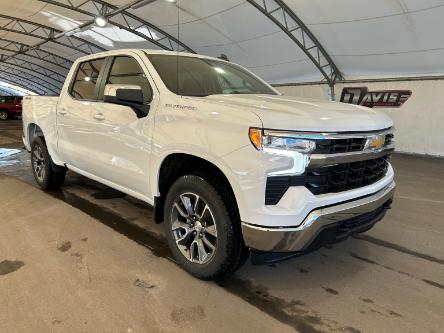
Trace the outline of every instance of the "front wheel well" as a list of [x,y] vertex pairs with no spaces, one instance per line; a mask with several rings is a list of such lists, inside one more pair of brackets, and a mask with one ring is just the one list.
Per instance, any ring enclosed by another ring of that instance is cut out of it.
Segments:
[[192,155],[180,153],[176,153],[167,156],[161,165],[158,178],[158,187],[160,196],[156,197],[155,206],[155,222],[160,224],[163,220],[163,216],[165,199],[169,189],[176,180],[182,176],[192,174],[200,176],[212,184],[225,200],[227,207],[237,220],[240,220],[240,217],[237,203],[234,192],[229,181],[223,172],[214,164],[202,158]]

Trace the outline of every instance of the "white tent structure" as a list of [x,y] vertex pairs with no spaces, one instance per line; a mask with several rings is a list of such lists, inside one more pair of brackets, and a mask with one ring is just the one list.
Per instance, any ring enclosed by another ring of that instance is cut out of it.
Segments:
[[[225,54],[232,60],[253,70],[271,83],[289,83],[307,81],[335,80],[408,76],[440,75],[444,73],[444,39],[439,38],[444,26],[444,1],[438,0],[369,0],[347,1],[307,0],[303,1],[289,0],[179,0],[175,1],[85,0],[25,0],[17,1],[1,0],[0,31],[0,45],[2,56],[0,63],[0,73],[3,80],[14,80],[6,75],[6,68],[14,68],[16,79],[26,77],[17,62],[37,76],[36,81],[46,93],[56,93],[63,78],[56,74],[65,74],[70,62],[82,55],[106,49],[123,48],[153,48],[178,49],[215,56]],[[108,25],[101,28],[94,25],[94,18],[100,14],[108,17]],[[25,50],[36,45],[37,49]]]
[[[271,83],[281,85],[284,92],[327,98],[329,87],[342,87],[344,82],[373,79],[383,81],[388,78],[440,79],[444,73],[444,38],[440,38],[444,27],[444,0],[271,0],[32,0],[0,0],[0,80],[44,95],[53,95],[59,92],[69,67],[77,57],[103,50],[119,48],[149,48],[186,51],[215,56],[226,54],[229,59],[250,69]],[[434,147],[435,138],[429,138],[430,144],[408,145],[400,149],[407,151],[444,155],[444,148]],[[303,82],[318,82],[316,86],[300,89],[290,85]],[[107,25],[99,28],[93,20],[99,16],[106,19]],[[421,130],[430,131],[432,124],[426,123]],[[444,146],[444,137],[437,141]]]

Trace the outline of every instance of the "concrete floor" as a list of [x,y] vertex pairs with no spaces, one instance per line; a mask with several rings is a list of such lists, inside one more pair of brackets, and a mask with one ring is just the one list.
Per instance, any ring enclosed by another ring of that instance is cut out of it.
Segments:
[[[295,332],[443,332],[444,321],[444,160],[398,155],[393,156],[398,186],[393,208],[384,220],[367,233],[305,256],[272,266],[252,266],[249,262],[230,280],[219,285],[194,279],[169,260],[169,252],[162,239],[162,228],[152,222],[152,210],[140,201],[120,195],[100,185],[70,172],[62,192],[45,193],[37,189],[31,174],[28,154],[22,151],[7,157],[4,150],[0,150],[0,332]],[[21,121],[0,122],[0,148],[21,148]]]

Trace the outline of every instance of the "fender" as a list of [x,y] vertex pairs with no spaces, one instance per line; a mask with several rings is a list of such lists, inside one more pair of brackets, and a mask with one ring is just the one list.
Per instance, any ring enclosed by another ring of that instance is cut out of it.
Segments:
[[150,178],[152,181],[150,182],[151,192],[155,198],[156,197],[160,196],[159,187],[159,178],[161,166],[167,157],[173,154],[185,154],[206,160],[208,162],[214,165],[224,174],[231,186],[237,202],[241,219],[246,214],[241,210],[245,207],[243,193],[237,182],[235,174],[233,171],[224,160],[222,156],[216,156],[210,152],[205,150],[200,147],[194,146],[190,150],[190,146],[178,145],[173,148],[165,149],[158,155],[153,153]]

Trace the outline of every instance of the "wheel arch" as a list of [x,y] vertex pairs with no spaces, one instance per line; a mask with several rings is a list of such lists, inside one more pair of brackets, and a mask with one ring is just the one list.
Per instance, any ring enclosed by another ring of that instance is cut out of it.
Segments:
[[35,137],[42,137],[44,140],[45,138],[43,131],[40,126],[35,123],[29,123],[27,127],[26,134],[27,132],[27,143],[29,147],[30,148]]
[[230,178],[223,170],[219,163],[215,162],[194,154],[179,152],[175,152],[169,154],[164,157],[159,165],[156,180],[156,184],[153,184],[155,191],[152,193],[158,193],[155,197],[155,222],[160,224],[163,220],[163,214],[165,198],[168,190],[171,186],[178,178],[187,174],[195,174],[210,177],[205,177],[219,191],[225,190],[229,201],[228,204],[232,205],[233,212],[240,220],[240,214],[238,202],[238,196],[236,196],[236,191]]
[[35,121],[27,123],[25,143],[27,144],[27,148],[30,152],[33,141],[36,137],[40,137],[44,140],[49,153],[55,165],[62,166],[65,164],[59,157],[56,150],[57,137],[53,131],[48,129],[45,131],[41,125]]

